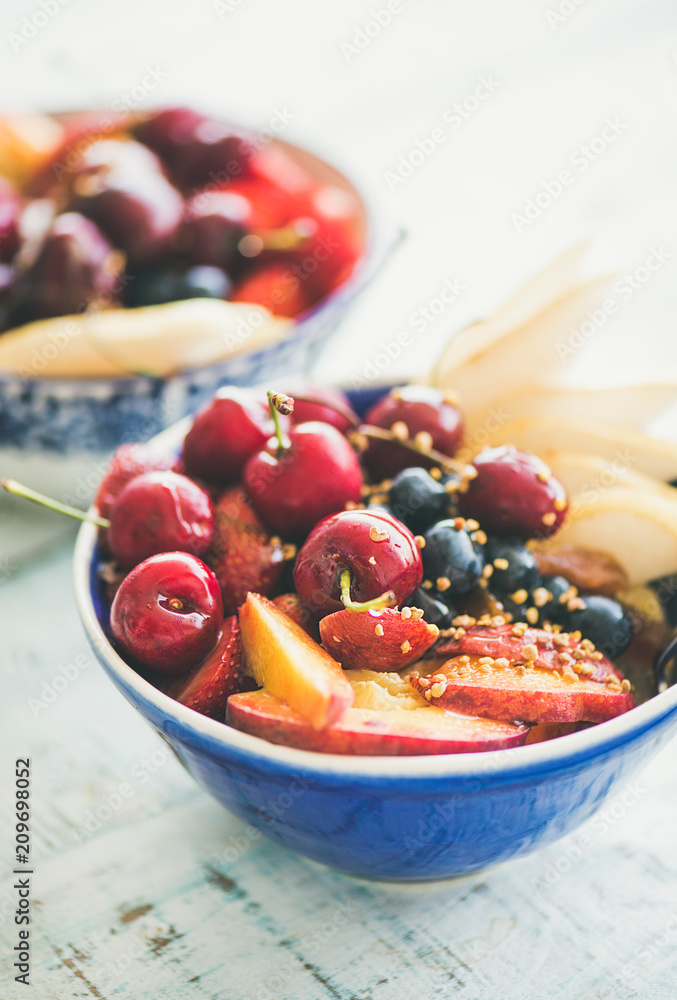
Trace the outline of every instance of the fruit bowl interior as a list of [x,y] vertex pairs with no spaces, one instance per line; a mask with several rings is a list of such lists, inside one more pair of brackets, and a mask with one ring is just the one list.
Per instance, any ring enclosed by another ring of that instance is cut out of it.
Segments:
[[[431,880],[459,876],[533,851],[575,829],[673,737],[677,720],[677,686],[671,687],[616,719],[546,742],[487,752],[409,757],[366,757],[309,752],[270,743],[198,714],[159,691],[123,661],[109,641],[107,603],[97,571],[97,528],[86,523],[79,532],[74,561],[75,590],[80,614],[94,652],[116,687],[172,748],[195,780],[233,813],[274,840],[313,859],[353,875],[397,881]],[[188,427],[185,421],[165,431],[160,441],[177,449]],[[358,413],[383,389],[351,395]]]
[[[269,338],[258,335],[254,319],[236,345],[223,349],[226,333],[220,334],[218,307],[229,304],[216,299],[194,299],[162,305],[117,310],[130,331],[136,329],[137,314],[144,314],[141,337],[148,324],[153,328],[149,350],[161,358],[162,374],[154,374],[151,366],[128,367],[131,374],[113,369],[105,374],[80,374],[61,360],[69,354],[67,340],[79,340],[67,330],[66,316],[43,321],[51,325],[42,348],[28,347],[26,357],[10,352],[2,362],[11,340],[37,323],[12,329],[0,336],[0,454],[6,474],[25,480],[38,489],[81,503],[91,497],[96,485],[91,474],[121,441],[143,441],[197,408],[222,384],[252,385],[278,375],[307,372],[324,340],[332,333],[347,307],[383,258],[387,242],[363,196],[338,169],[306,150],[274,138],[266,150],[280,153],[317,183],[348,194],[358,208],[357,226],[362,251],[351,274],[341,280],[339,284]],[[173,342],[164,343],[154,330],[167,324],[167,310],[175,311]],[[193,358],[185,365],[186,345],[192,345]],[[170,358],[175,349],[181,361],[174,369]],[[201,343],[198,333],[203,323],[206,334]],[[123,356],[112,354],[109,359],[117,364]]]

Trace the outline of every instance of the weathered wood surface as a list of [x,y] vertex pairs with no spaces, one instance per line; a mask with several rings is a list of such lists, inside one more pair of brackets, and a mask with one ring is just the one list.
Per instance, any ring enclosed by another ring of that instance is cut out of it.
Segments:
[[[80,997],[180,1000],[191,997],[215,1000],[390,1000],[412,997],[521,1000],[525,995],[605,1000],[674,999],[677,980],[677,742],[672,743],[626,791],[575,834],[533,856],[468,878],[432,885],[398,886],[357,881],[305,860],[265,840],[199,790],[156,735],[114,689],[89,653],[69,589],[71,539],[67,538],[42,559],[20,570],[2,589],[3,638],[0,659],[2,691],[2,844],[11,819],[9,789],[14,757],[30,754],[32,760],[35,858],[32,992],[12,981],[11,879],[4,878],[0,895],[0,996],[64,1000]],[[74,679],[47,705],[56,677],[69,675]],[[4,877],[11,861],[6,849],[1,860]]]

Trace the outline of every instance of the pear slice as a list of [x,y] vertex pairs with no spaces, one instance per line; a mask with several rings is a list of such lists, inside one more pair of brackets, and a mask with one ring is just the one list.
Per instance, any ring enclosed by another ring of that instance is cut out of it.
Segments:
[[438,362],[431,378],[431,383],[444,388],[454,388],[454,382],[446,377],[477,354],[485,351],[513,331],[522,327],[542,312],[553,302],[561,298],[580,281],[582,264],[588,245],[587,240],[568,250],[531,279],[494,313],[489,317],[473,324],[458,333],[450,340]]
[[626,465],[633,470],[663,480],[671,480],[677,477],[677,442],[652,437],[643,433],[619,428],[603,422],[571,418],[539,416],[512,421],[488,430],[482,440],[482,446],[488,445],[492,446],[509,443],[520,449],[530,451],[544,458],[550,451],[581,452],[599,456],[608,461]]
[[537,543],[536,548],[543,551],[560,546],[573,546],[609,553],[626,572],[630,587],[677,572],[677,501],[663,494],[629,489],[611,489],[607,493],[591,499],[580,498],[571,510],[561,529],[553,539]]
[[542,456],[555,476],[565,487],[573,503],[577,503],[580,497],[589,499],[611,489],[622,488],[661,494],[677,501],[677,489],[654,477],[636,471],[618,459],[611,461],[596,455],[579,452],[548,451]]
[[25,377],[51,378],[124,376],[132,374],[166,377],[180,371],[195,369],[279,341],[295,327],[292,321],[274,316],[261,306],[203,298],[197,298],[164,304],[130,309],[114,309],[37,321],[3,334],[0,340],[0,371]]
[[354,702],[354,690],[340,665],[297,624],[267,598],[250,592],[239,613],[243,662],[243,667],[268,694],[283,702],[310,723],[313,729],[320,730],[339,719]]
[[[538,417],[574,418],[582,420],[600,421],[630,430],[643,431],[655,420],[677,403],[677,382],[664,381],[599,387],[558,386],[530,386],[528,392],[522,391],[493,400],[492,407],[504,421]],[[478,410],[474,409],[465,417],[469,438],[479,427],[485,427],[491,415],[486,409]]]

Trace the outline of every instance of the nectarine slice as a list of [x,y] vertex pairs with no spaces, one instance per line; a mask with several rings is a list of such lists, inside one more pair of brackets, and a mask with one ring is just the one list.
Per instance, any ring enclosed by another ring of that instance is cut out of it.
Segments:
[[313,729],[320,730],[339,718],[353,704],[354,692],[340,665],[295,622],[268,599],[250,592],[239,613],[244,668],[268,694],[281,700],[311,724]]
[[263,691],[234,694],[228,701],[227,722],[235,728],[275,743],[303,749],[338,754],[371,755],[413,755],[462,753],[495,750],[522,744],[528,733],[527,727],[504,722],[466,716],[425,705],[410,711],[382,711],[349,707],[339,720],[319,731],[288,705]]
[[624,713],[636,705],[627,682],[610,675],[608,683],[587,679],[574,673],[524,664],[498,663],[489,656],[463,655],[449,660],[431,676],[423,677],[411,674],[411,684],[434,705],[495,719],[518,720],[528,723],[602,722]]

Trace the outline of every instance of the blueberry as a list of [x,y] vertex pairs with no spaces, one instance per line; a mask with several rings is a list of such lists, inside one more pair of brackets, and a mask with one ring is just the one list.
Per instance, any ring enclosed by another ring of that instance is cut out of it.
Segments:
[[547,621],[561,624],[568,612],[565,604],[561,603],[559,598],[570,589],[571,585],[567,579],[558,575],[547,575],[542,578],[541,587],[552,596],[538,608],[540,621]]
[[422,533],[446,514],[448,503],[448,495],[443,485],[422,468],[407,468],[398,473],[393,480],[390,492],[390,504],[394,514],[415,533]]
[[466,593],[474,587],[481,578],[484,558],[483,547],[472,539],[467,530],[456,528],[454,520],[446,519],[436,523],[425,535],[425,545],[422,551],[422,557],[425,576],[435,584],[441,578],[446,578],[450,585],[443,588],[443,592],[453,595]]
[[[539,585],[540,575],[534,555],[519,538],[512,536],[489,539],[485,549],[486,562],[494,568],[490,580],[491,591],[504,595],[509,595],[524,589],[529,592]],[[504,560],[508,565],[504,566]]]
[[171,268],[156,268],[138,273],[131,279],[125,295],[125,304],[129,307],[135,307],[162,304],[180,300],[199,297],[224,298],[231,292],[231,282],[225,272],[218,268],[209,266],[196,266],[182,272]]
[[587,638],[594,643],[597,649],[612,660],[624,653],[631,643],[634,632],[632,620],[619,603],[609,598],[597,595],[583,598],[584,608],[573,610],[567,610],[564,622],[566,629],[580,631],[583,638]]
[[372,502],[371,499],[368,503],[368,508],[373,511],[386,513],[394,517],[396,516],[394,512],[391,507],[387,504],[382,502]]
[[445,604],[421,588],[414,592],[407,602],[407,606],[423,610],[424,614],[424,619],[427,623],[436,625],[441,629],[445,629],[450,627],[452,617],[457,613]]

